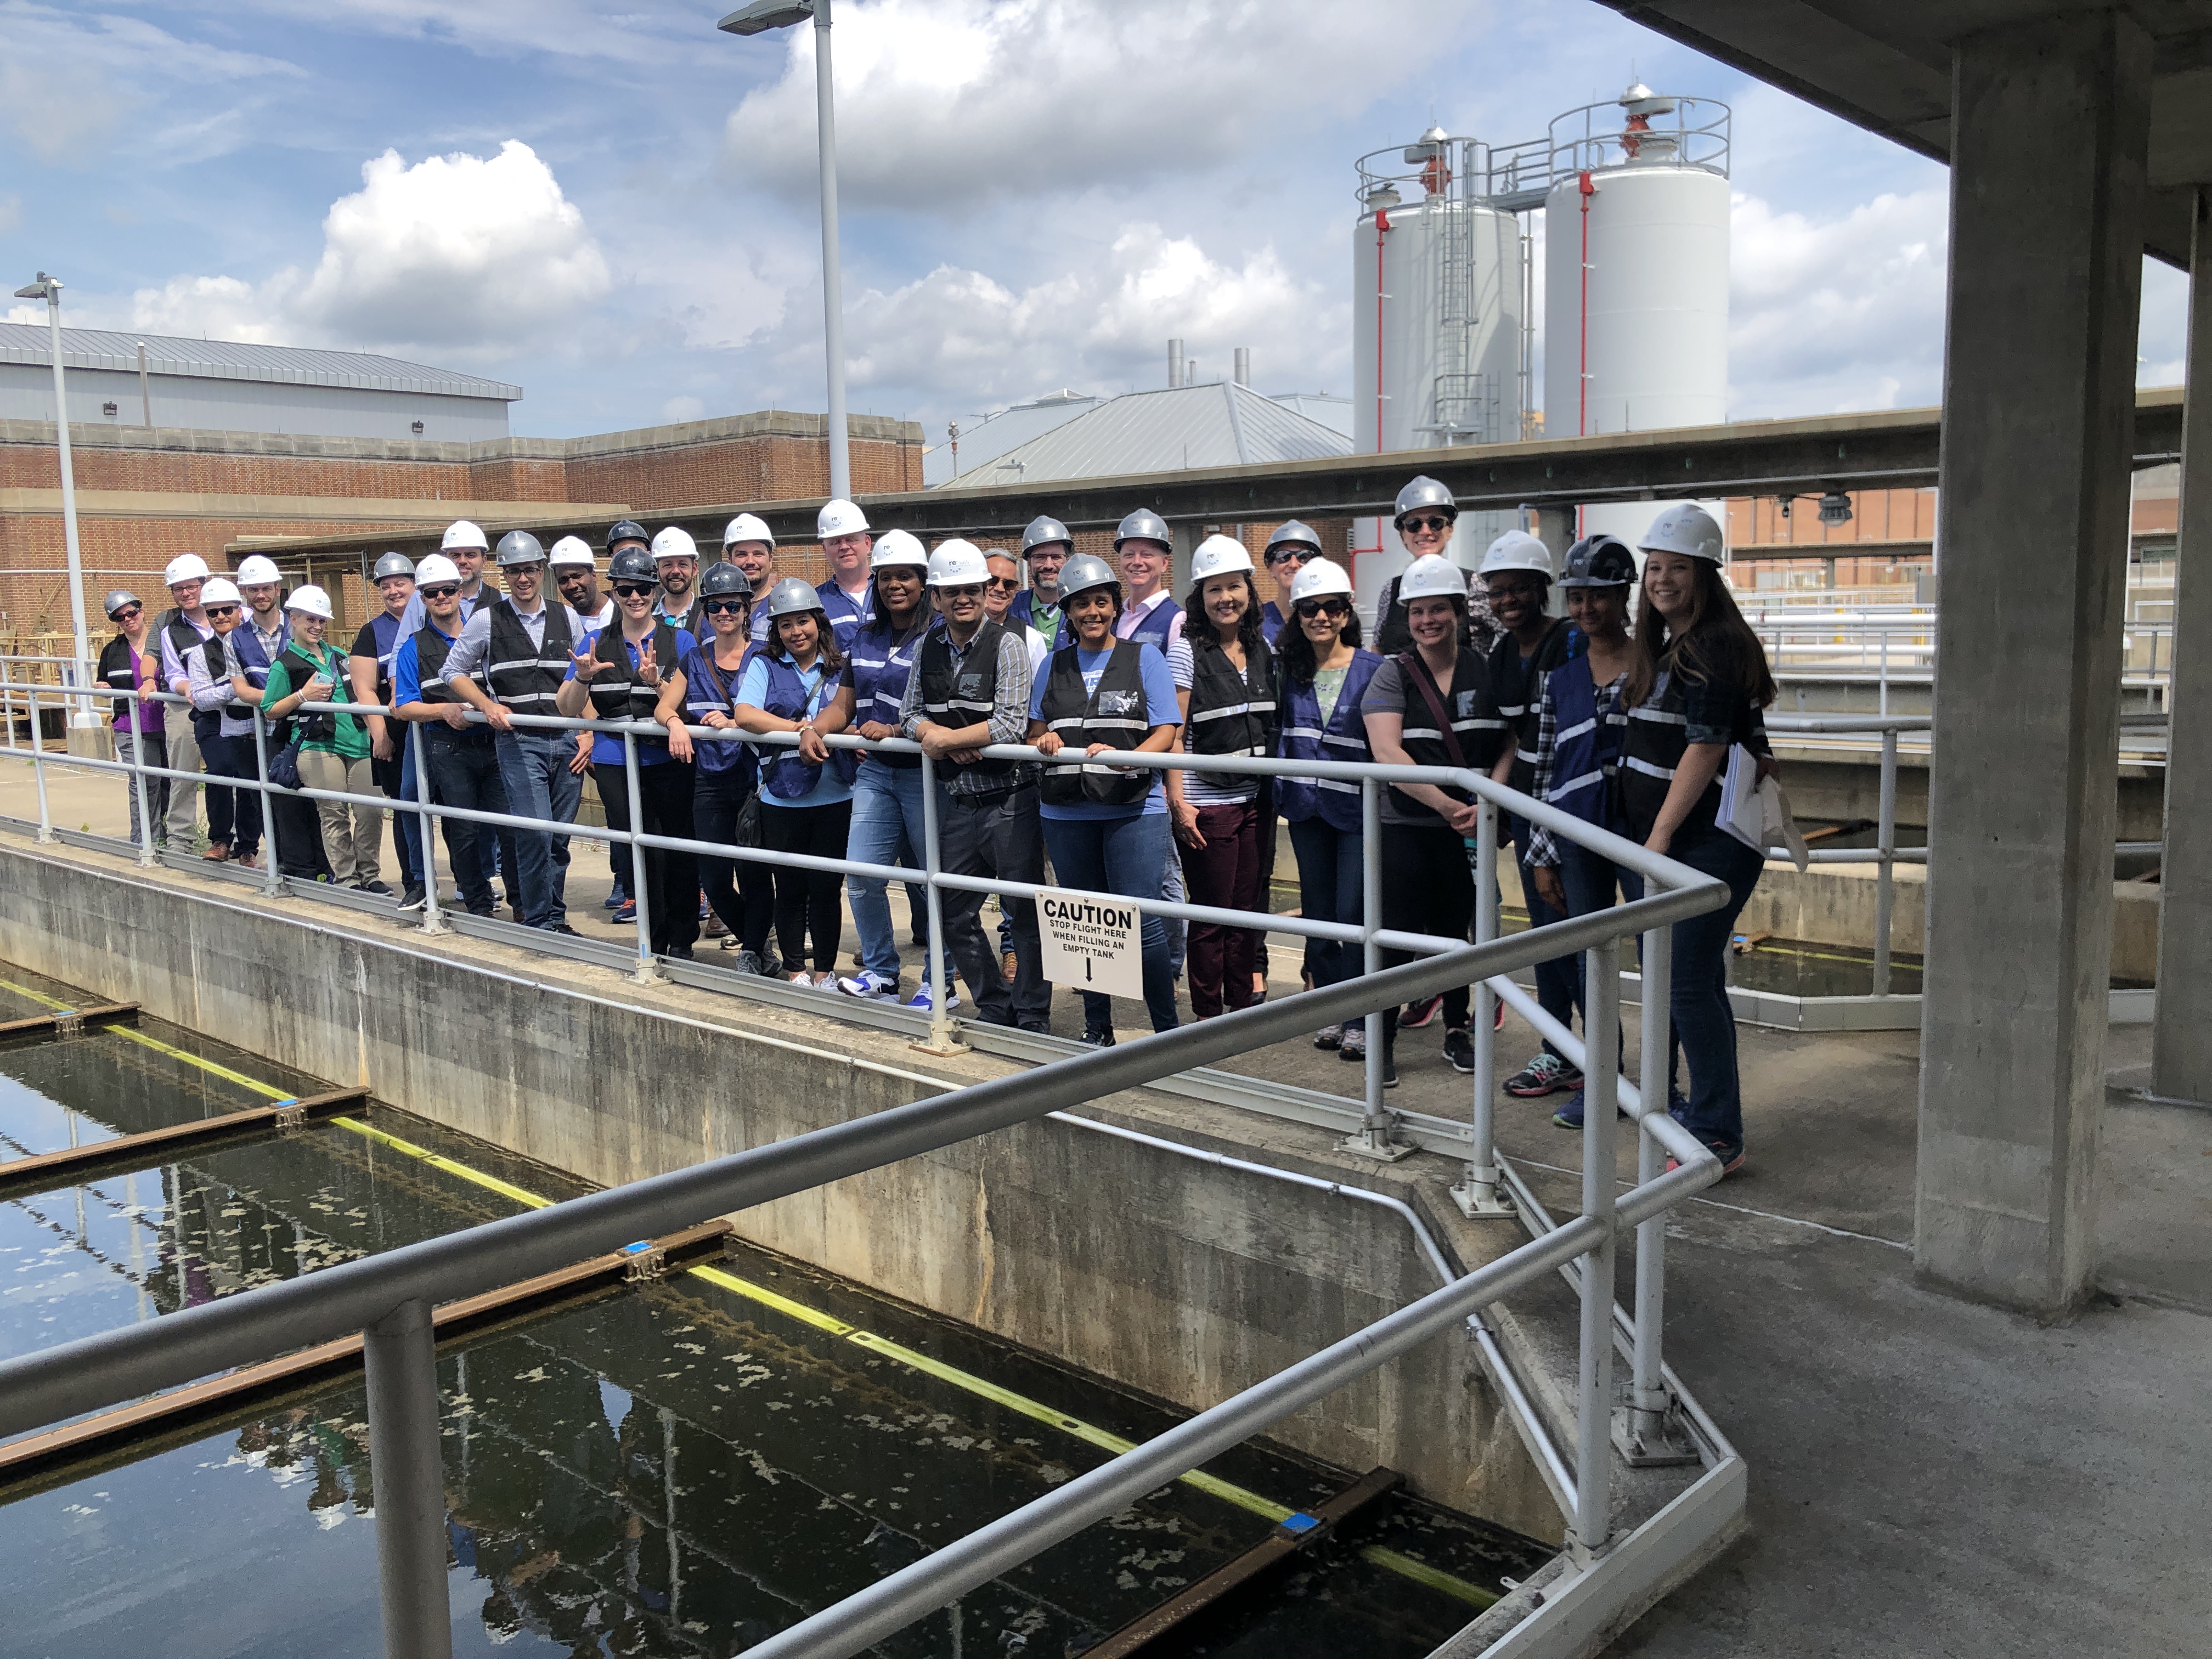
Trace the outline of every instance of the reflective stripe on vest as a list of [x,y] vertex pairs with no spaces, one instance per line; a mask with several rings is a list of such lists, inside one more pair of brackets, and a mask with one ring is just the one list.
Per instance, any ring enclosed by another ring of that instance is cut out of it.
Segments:
[[[1117,639],[1092,690],[1085,692],[1077,646],[1069,646],[1051,657],[1041,710],[1045,724],[1070,746],[1086,749],[1095,743],[1125,751],[1139,748],[1151,728],[1143,684],[1142,647],[1133,641]],[[1152,789],[1152,774],[1099,765],[1047,767],[1042,786],[1042,799],[1051,805],[1094,804],[1132,806],[1142,802]]]
[[[995,693],[1002,641],[1008,635],[1000,625],[987,619],[980,625],[956,667],[949,634],[943,626],[933,627],[919,645],[914,672],[918,676],[917,705],[933,723],[955,729],[988,722],[996,709]],[[1004,779],[1010,786],[1018,781],[1023,771],[1018,763],[989,760],[964,764],[947,759],[938,763],[940,773],[948,776],[965,773],[976,779]]]
[[1586,657],[1578,657],[1553,671],[1547,678],[1555,726],[1546,799],[1601,828],[1618,829],[1621,823],[1613,784],[1620,763],[1629,717],[1619,707],[1617,694],[1601,708],[1601,690],[1596,686]]
[[[1264,650],[1248,653],[1247,668],[1240,673],[1217,638],[1200,641],[1185,637],[1194,657],[1185,743],[1191,753],[1265,757],[1273,749],[1277,700],[1273,654]],[[1237,774],[1197,772],[1200,781],[1217,787],[1232,787],[1258,781]]]
[[490,695],[509,710],[528,714],[553,714],[559,688],[565,678],[574,648],[565,604],[548,601],[544,611],[543,641],[534,645],[511,599],[502,598],[490,608],[489,647],[483,672]]
[[[1372,760],[1360,705],[1383,659],[1375,653],[1356,648],[1328,721],[1322,721],[1316,685],[1310,680],[1301,683],[1285,677],[1281,690],[1285,724],[1276,744],[1279,757],[1291,760],[1324,760],[1358,763]],[[1359,783],[1350,781],[1284,776],[1275,780],[1278,813],[1287,821],[1298,822],[1316,817],[1341,832],[1358,833],[1364,828]]]

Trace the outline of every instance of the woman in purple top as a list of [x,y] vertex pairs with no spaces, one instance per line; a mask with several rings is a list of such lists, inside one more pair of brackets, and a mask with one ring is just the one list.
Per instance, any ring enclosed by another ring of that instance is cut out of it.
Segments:
[[[134,705],[131,698],[118,695],[113,707],[114,744],[118,761],[162,769],[167,765],[165,708],[152,697],[161,690],[159,642],[151,638],[151,623],[137,595],[118,589],[106,595],[105,612],[120,630],[104,647],[97,665],[97,678],[120,693],[135,690],[147,695]],[[149,775],[144,778],[145,801],[154,823],[156,845],[166,845],[166,817],[171,783],[168,777]],[[128,788],[131,840],[138,843],[142,835],[139,793],[135,780]]]

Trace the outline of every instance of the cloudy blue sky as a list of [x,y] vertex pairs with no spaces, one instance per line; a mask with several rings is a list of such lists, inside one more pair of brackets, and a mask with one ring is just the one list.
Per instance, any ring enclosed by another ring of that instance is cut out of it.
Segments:
[[[1728,100],[1735,111],[1730,412],[1748,417],[1934,402],[1939,384],[1945,171],[1628,24],[1589,0],[837,0],[837,69],[851,407],[944,425],[1063,386],[1108,393],[1162,383],[1165,338],[1182,335],[1208,374],[1246,344],[1261,390],[1349,389],[1351,160],[1430,124],[1500,142],[1538,134],[1553,113],[1614,93],[1634,74],[1666,90]],[[811,29],[742,41],[714,33],[715,1],[633,0],[621,11],[580,0],[230,0],[222,7],[113,0],[64,6],[0,0],[0,246],[7,270],[62,276],[74,323],[386,351],[520,382],[516,430],[560,436],[768,407],[823,407]],[[2152,268],[2141,350],[2146,384],[2179,380],[2182,282]]]

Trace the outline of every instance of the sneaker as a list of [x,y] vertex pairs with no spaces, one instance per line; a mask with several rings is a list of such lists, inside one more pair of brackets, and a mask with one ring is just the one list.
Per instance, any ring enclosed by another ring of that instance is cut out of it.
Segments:
[[663,953],[669,960],[689,962],[695,959],[692,947],[686,945],[676,945]]
[[551,923],[542,930],[558,934],[571,937],[580,937],[577,930],[564,921]]
[[603,908],[611,910],[617,909],[627,901],[621,884],[618,881],[611,890],[608,895],[603,901]]
[[733,969],[739,975],[764,975],[766,969],[758,953],[740,948]]
[[[933,1012],[929,982],[925,979],[915,994],[902,1005],[908,1009],[927,1013]],[[947,983],[947,1011],[959,1006],[962,1000],[957,981],[953,981]]]
[[843,994],[864,1000],[879,1000],[895,1003],[898,1000],[899,983],[897,978],[886,978],[870,970],[863,970],[859,975],[836,980],[836,988]]
[[1413,1030],[1425,1028],[1435,1018],[1441,1007],[1443,997],[1439,994],[1408,1003],[1401,1009],[1398,1024],[1401,1030]]
[[420,911],[427,907],[427,887],[421,884],[414,884],[407,886],[403,895],[399,908],[403,913]]
[[635,925],[637,916],[636,907],[634,900],[626,900],[615,911],[611,920],[616,926]]
[[1340,1046],[1337,1053],[1340,1060],[1349,1062],[1363,1062],[1366,1051],[1366,1032],[1364,1023],[1347,1022],[1340,1028]]
[[1327,1051],[1339,1050],[1342,1041],[1344,1028],[1341,1024],[1334,1024],[1324,1028],[1315,1035],[1314,1045],[1317,1049]]
[[1465,1027],[1448,1028],[1443,1039],[1443,1054],[1454,1070],[1462,1074],[1472,1074],[1474,1069],[1474,1060],[1470,1034]]
[[740,937],[726,930],[720,938],[720,948],[725,951],[741,951],[742,943]]
[[1521,1098],[1540,1098],[1561,1091],[1578,1089],[1583,1085],[1582,1073],[1560,1057],[1547,1050],[1540,1050],[1522,1069],[1504,1082],[1504,1088],[1508,1094]]
[[[1707,1147],[1720,1161],[1723,1178],[1740,1171],[1745,1165],[1745,1149],[1741,1146],[1731,1146],[1723,1142],[1706,1142]],[[1671,1172],[1678,1167],[1678,1160],[1669,1158],[1666,1163],[1666,1169]]]
[[1116,1045],[1115,1032],[1110,1028],[1086,1030],[1081,1040],[1085,1046],[1094,1048],[1109,1048]]
[[1578,1132],[1584,1127],[1584,1091],[1577,1086],[1565,1103],[1553,1113],[1552,1121],[1559,1127]]
[[1386,1052],[1383,1059],[1382,1071],[1382,1086],[1385,1089],[1393,1089],[1398,1086],[1398,1077],[1395,1065],[1395,1054]]
[[1048,1022],[1041,1018],[1017,1019],[1018,1029],[1025,1033],[1041,1035],[1051,1035],[1051,1028]]
[[380,879],[374,879],[356,884],[356,890],[370,895],[380,896],[390,896],[392,890]]

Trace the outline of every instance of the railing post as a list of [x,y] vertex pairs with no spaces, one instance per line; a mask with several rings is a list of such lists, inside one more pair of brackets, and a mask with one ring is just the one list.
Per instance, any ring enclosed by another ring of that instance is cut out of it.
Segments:
[[[1569,1531],[1569,1549],[1583,1561],[1604,1549],[1609,1534],[1611,1507],[1613,1312],[1615,1245],[1612,1229],[1616,1202],[1615,1154],[1620,981],[1617,940],[1585,951],[1585,1074],[1582,1214],[1606,1229],[1599,1245],[1581,1257],[1580,1346],[1577,1395],[1577,1503]],[[1646,1090],[1663,1085],[1659,1079],[1650,1079]]]
[[52,843],[57,838],[52,828],[46,776],[44,771],[44,752],[39,704],[39,694],[36,683],[33,682],[28,688],[28,703],[33,769],[39,809],[39,828],[36,837],[40,843]]
[[[1486,978],[1474,984],[1470,1036],[1474,1064],[1470,1152],[1462,1183],[1450,1188],[1450,1194],[1467,1217],[1512,1217],[1518,1212],[1501,1197],[1494,1145],[1495,992]],[[1488,943],[1498,936],[1499,922],[1497,868],[1498,808],[1485,798],[1480,801],[1475,864],[1475,943]]]
[[[1616,1449],[1628,1463],[1638,1467],[1697,1462],[1698,1450],[1684,1429],[1671,1415],[1673,1405],[1662,1376],[1666,1218],[1660,1215],[1638,1224],[1637,1236],[1633,1343],[1628,1409],[1613,1437]],[[1646,1115],[1672,1106],[1668,1084],[1672,1046],[1670,1009],[1671,928],[1662,927],[1644,934],[1642,951],[1642,1006],[1638,1082]],[[1665,1152],[1657,1138],[1645,1127],[1639,1132],[1638,1182],[1648,1182],[1663,1173]]]
[[438,825],[431,799],[431,784],[427,765],[427,722],[424,726],[424,741],[414,742],[412,723],[409,723],[407,747],[416,781],[416,799],[411,808],[416,812],[422,850],[422,872],[426,893],[421,932],[434,935],[450,931],[441,918],[436,852]]
[[[1382,1107],[1384,1048],[1383,1016],[1379,1009],[1366,1015],[1362,1127],[1339,1145],[1341,1151],[1392,1163],[1408,1156],[1414,1148],[1394,1141],[1392,1116]],[[1381,949],[1376,936],[1382,925],[1381,879],[1380,786],[1372,777],[1361,779],[1363,827],[1363,973],[1372,975],[1381,969]]]
[[635,914],[637,964],[632,977],[639,984],[653,984],[661,981],[651,945],[651,912],[646,862],[646,851],[638,840],[642,832],[641,796],[634,733],[626,728],[623,733],[626,791],[629,818],[629,843],[630,870],[629,887]]
[[265,722],[258,707],[252,710],[257,766],[258,799],[265,845],[264,892],[272,898],[280,893],[283,883],[274,801],[268,775]]
[[452,1642],[447,1560],[447,1547],[435,1346],[428,1304],[411,1299],[363,1333],[384,1647],[386,1659],[451,1659]]
[[1892,965],[1892,932],[1894,897],[1895,813],[1899,735],[1893,727],[1883,731],[1877,830],[1878,848],[1877,908],[1872,989],[1876,997],[1891,994]]
[[140,832],[137,864],[143,868],[153,867],[157,864],[144,769],[143,718],[145,694],[134,689],[126,703],[126,718],[131,725],[133,782]]
[[1889,711],[1889,631],[1886,625],[1882,628],[1880,666],[1879,714],[1886,717]]
[[913,1046],[922,1052],[942,1054],[965,1052],[966,1047],[949,1012],[942,900],[938,881],[941,870],[940,827],[933,761],[926,752],[921,755],[924,826],[924,869],[928,935],[926,954],[926,976],[932,1000],[928,1039]]

